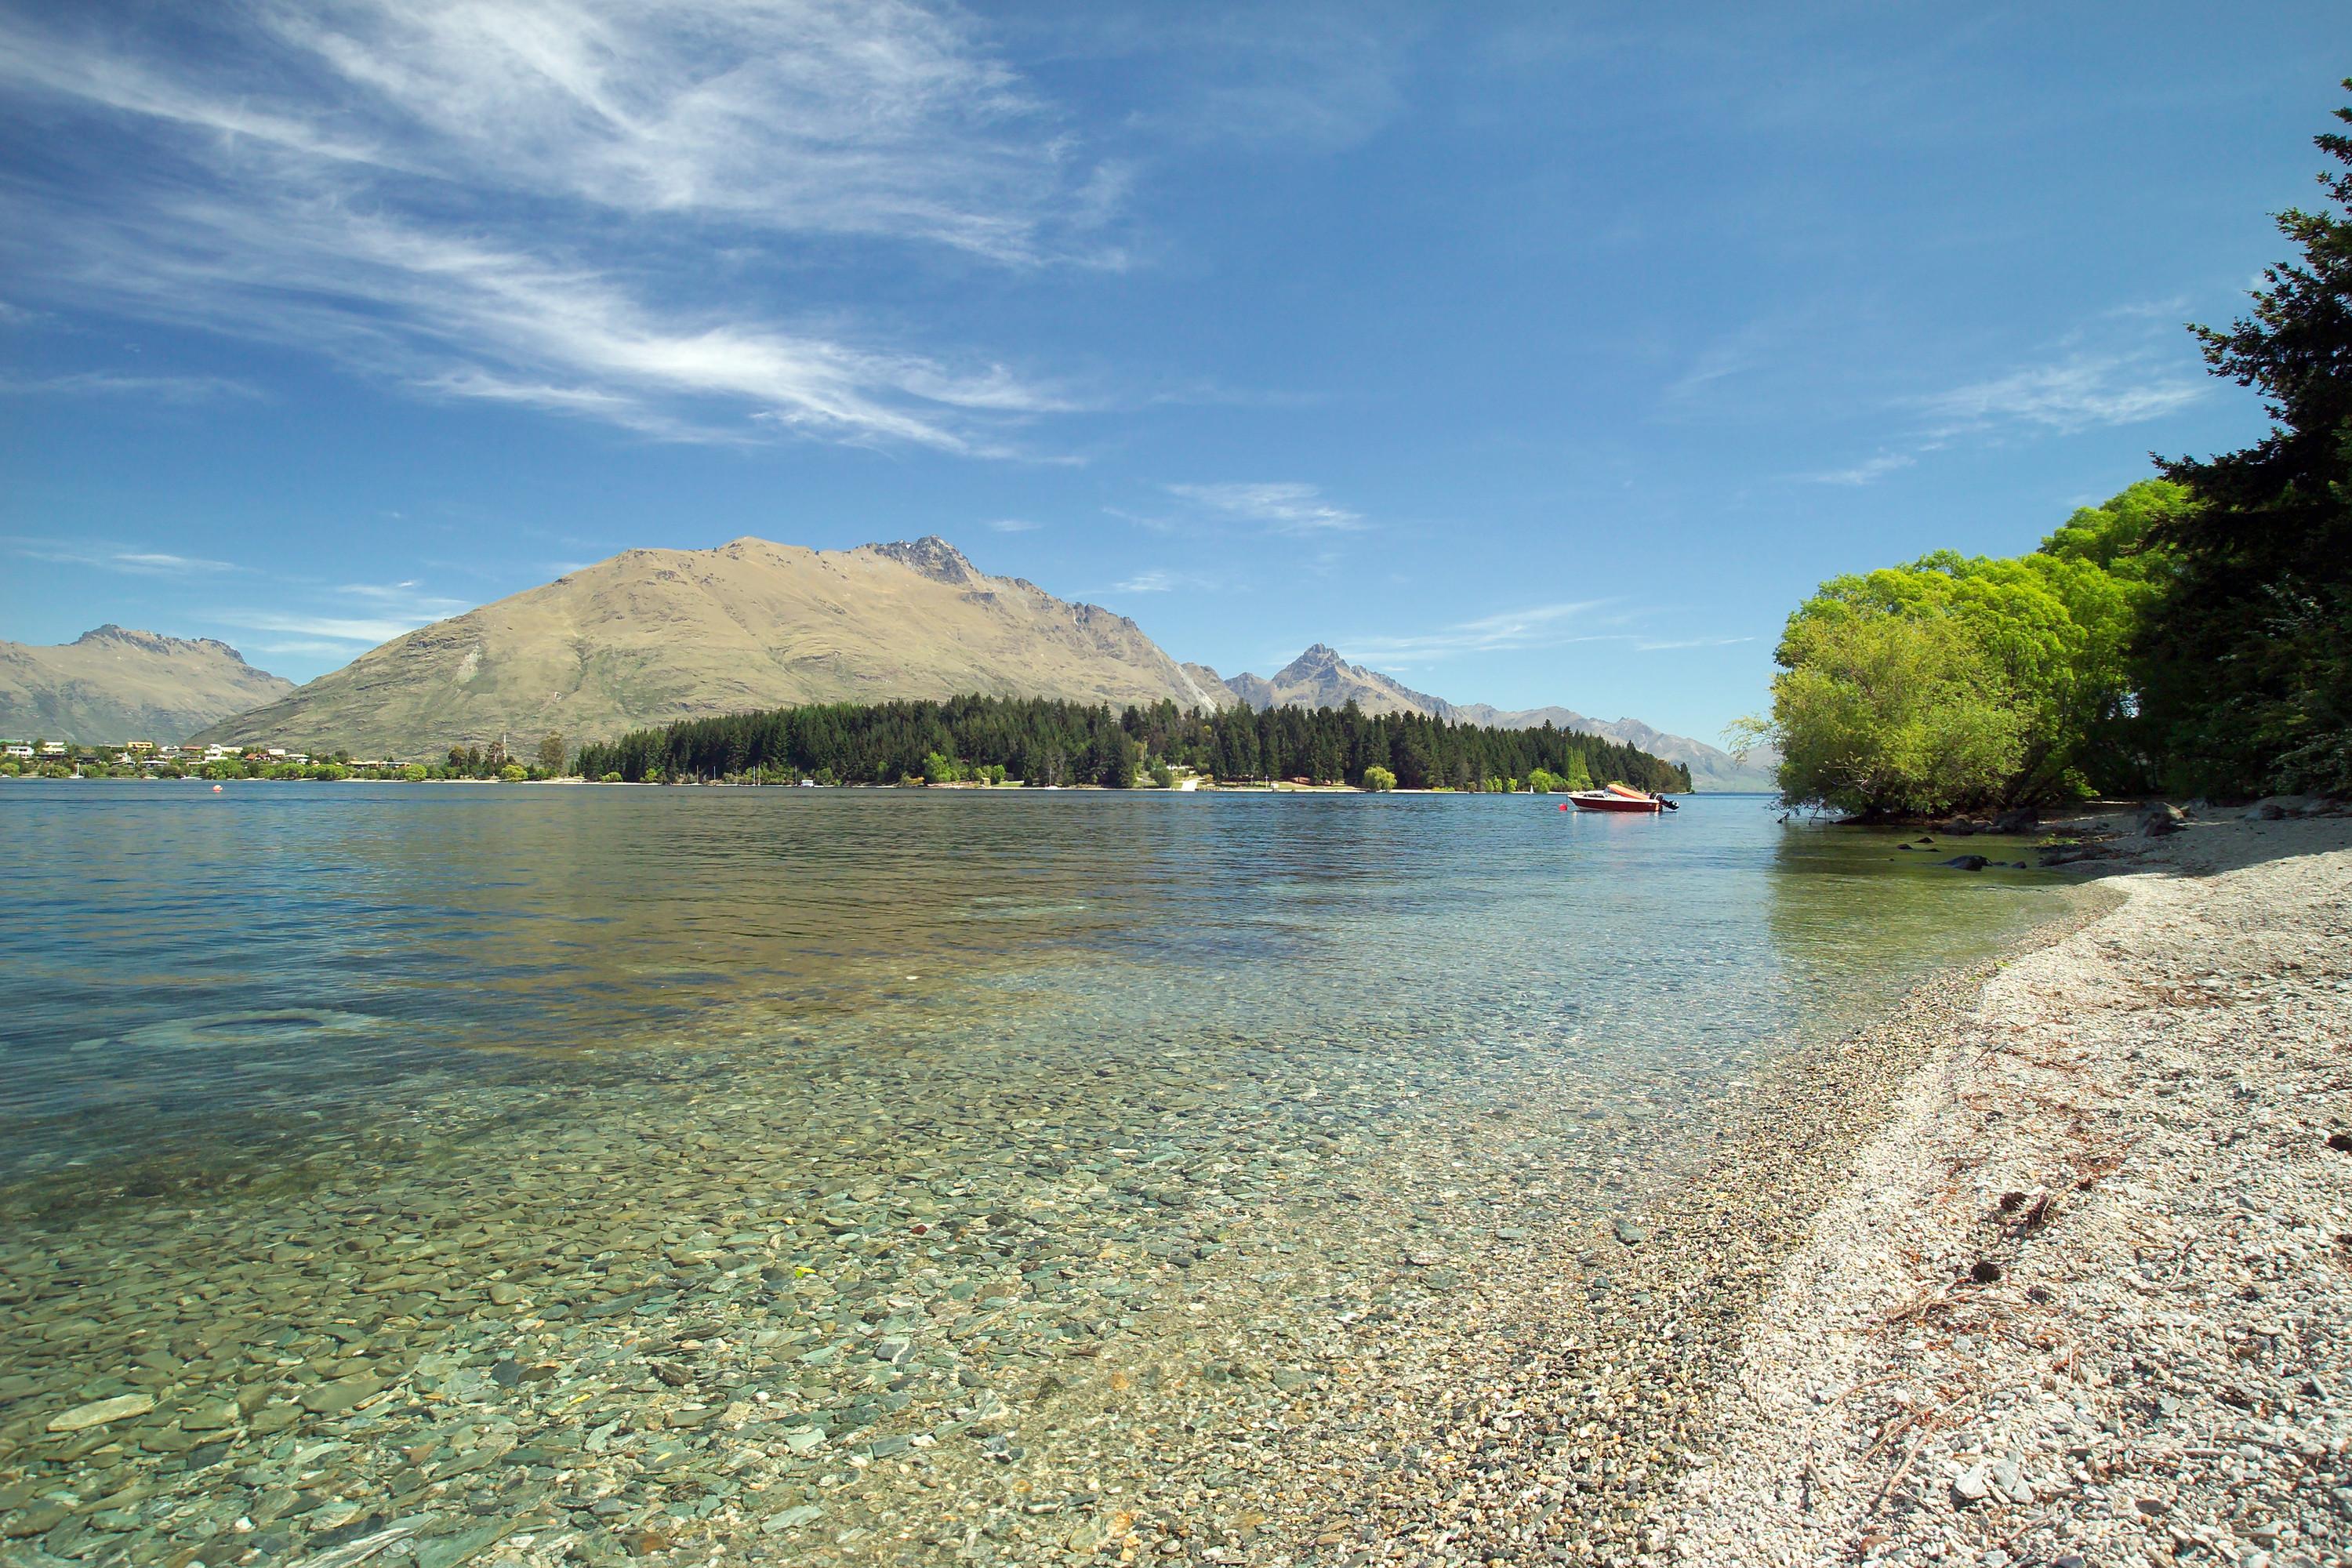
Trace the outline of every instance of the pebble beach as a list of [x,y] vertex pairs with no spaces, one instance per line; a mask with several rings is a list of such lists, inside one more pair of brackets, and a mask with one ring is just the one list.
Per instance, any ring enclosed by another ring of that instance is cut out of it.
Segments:
[[2302,1568],[2352,1561],[2352,822],[2275,813],[2199,822],[2154,838],[2118,822],[2103,891],[2123,896],[2114,911],[2005,965],[1942,1026],[1772,1288],[1709,1405],[1712,1435],[1660,1514],[1660,1560],[1703,1563],[2080,1564],[2133,1568],[2179,1562]]

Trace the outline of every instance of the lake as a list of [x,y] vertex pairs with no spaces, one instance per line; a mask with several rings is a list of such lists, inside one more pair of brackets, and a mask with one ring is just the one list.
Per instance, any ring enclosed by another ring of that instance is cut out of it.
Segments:
[[[1446,1269],[1413,1257],[1465,1230],[1523,1237],[1638,1203],[1705,1139],[1711,1107],[1781,1051],[1857,1026],[1936,968],[1984,956],[2059,908],[2049,873],[1947,870],[1890,833],[1779,823],[1762,797],[1696,796],[1663,818],[1564,813],[1545,797],[325,784],[11,782],[1,787],[0,1329],[23,1353],[0,1371],[0,1464],[75,1497],[41,1538],[50,1552],[163,1562],[227,1531],[270,1556],[302,1555],[407,1515],[537,1521],[589,1553],[709,1533],[810,1561],[1016,1561],[1039,1513],[1093,1530],[1103,1500],[1182,1480],[1200,1508],[1247,1483],[1232,1433],[1296,1425],[1329,1383],[1318,1336],[1443,1300]],[[153,1403],[89,1428],[48,1432],[58,1412],[105,1399]]]

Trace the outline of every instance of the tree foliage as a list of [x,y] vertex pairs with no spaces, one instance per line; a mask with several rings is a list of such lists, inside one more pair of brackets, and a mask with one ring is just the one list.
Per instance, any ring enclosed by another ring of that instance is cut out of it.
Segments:
[[[2155,530],[2178,563],[2160,613],[2147,618],[2136,649],[2145,671],[2147,719],[2161,738],[2171,783],[2183,791],[2246,795],[2268,789],[2352,790],[2352,138],[2339,132],[2318,135],[2315,144],[2339,166],[2318,176],[2327,199],[2319,211],[2286,210],[2275,221],[2300,258],[2267,268],[2251,314],[2226,330],[2194,328],[2213,373],[2261,392],[2273,427],[2254,446],[2208,459],[2173,458],[2158,465],[2196,503],[2163,517]],[[2336,119],[2352,124],[2352,109],[2337,108]]]
[[1833,603],[1836,613],[1798,613],[1780,646],[1780,659],[1788,668],[1774,682],[1773,736],[1784,753],[1779,780],[1785,797],[1860,815],[1936,812],[1997,800],[2025,754],[2024,728],[1999,668],[1971,626],[1946,607]]
[[614,772],[625,780],[727,778],[769,770],[830,782],[886,784],[941,770],[999,769],[1033,785],[1086,784],[1131,788],[1154,763],[1184,765],[1227,782],[1294,777],[1362,784],[1370,769],[1385,769],[1402,788],[1481,787],[1486,779],[1528,777],[1540,768],[1561,775],[1619,780],[1650,790],[1687,791],[1688,770],[1606,738],[1558,730],[1508,731],[1446,722],[1418,714],[1367,715],[1356,708],[1184,710],[1169,702],[1123,710],[1053,700],[968,696],[947,700],[819,705],[685,721],[582,746],[573,770],[590,778]]
[[2189,503],[2179,485],[2147,479],[2096,508],[2080,509],[2033,553],[2008,560],[1937,552],[1910,564],[1832,579],[1792,615],[1779,650],[1772,721],[1759,731],[1782,750],[1781,790],[1790,800],[1864,814],[1926,813],[2033,804],[2142,786],[2152,766],[2130,647],[2171,582],[2170,554],[2153,541],[2162,521]]

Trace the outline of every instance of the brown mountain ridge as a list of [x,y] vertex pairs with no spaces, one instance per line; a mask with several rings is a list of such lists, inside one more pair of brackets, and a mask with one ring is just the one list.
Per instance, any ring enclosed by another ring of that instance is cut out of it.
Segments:
[[1037,696],[1117,706],[1169,700],[1192,708],[1231,701],[1219,687],[1201,685],[1126,617],[1092,605],[1066,603],[1024,580],[983,574],[942,538],[823,552],[747,537],[709,550],[634,549],[544,584],[398,637],[276,701],[207,729],[205,741],[275,743],[410,759],[506,737],[518,746],[555,731],[577,741],[688,718],[813,703],[962,695]]
[[12,738],[64,740],[84,743],[116,743],[135,740],[174,744],[200,729],[293,691],[294,683],[248,665],[236,649],[216,640],[177,638],[107,623],[67,645],[39,646],[0,641],[0,733]]

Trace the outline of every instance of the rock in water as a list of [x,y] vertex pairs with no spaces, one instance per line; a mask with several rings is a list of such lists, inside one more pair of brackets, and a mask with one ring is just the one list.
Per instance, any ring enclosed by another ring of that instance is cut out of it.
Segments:
[[1985,857],[1972,854],[1954,857],[1937,864],[1945,867],[1971,872],[1982,869],[1989,862]]
[[89,1403],[63,1412],[49,1420],[46,1428],[51,1432],[74,1432],[148,1413],[154,1408],[153,1397],[142,1394],[133,1394]]

